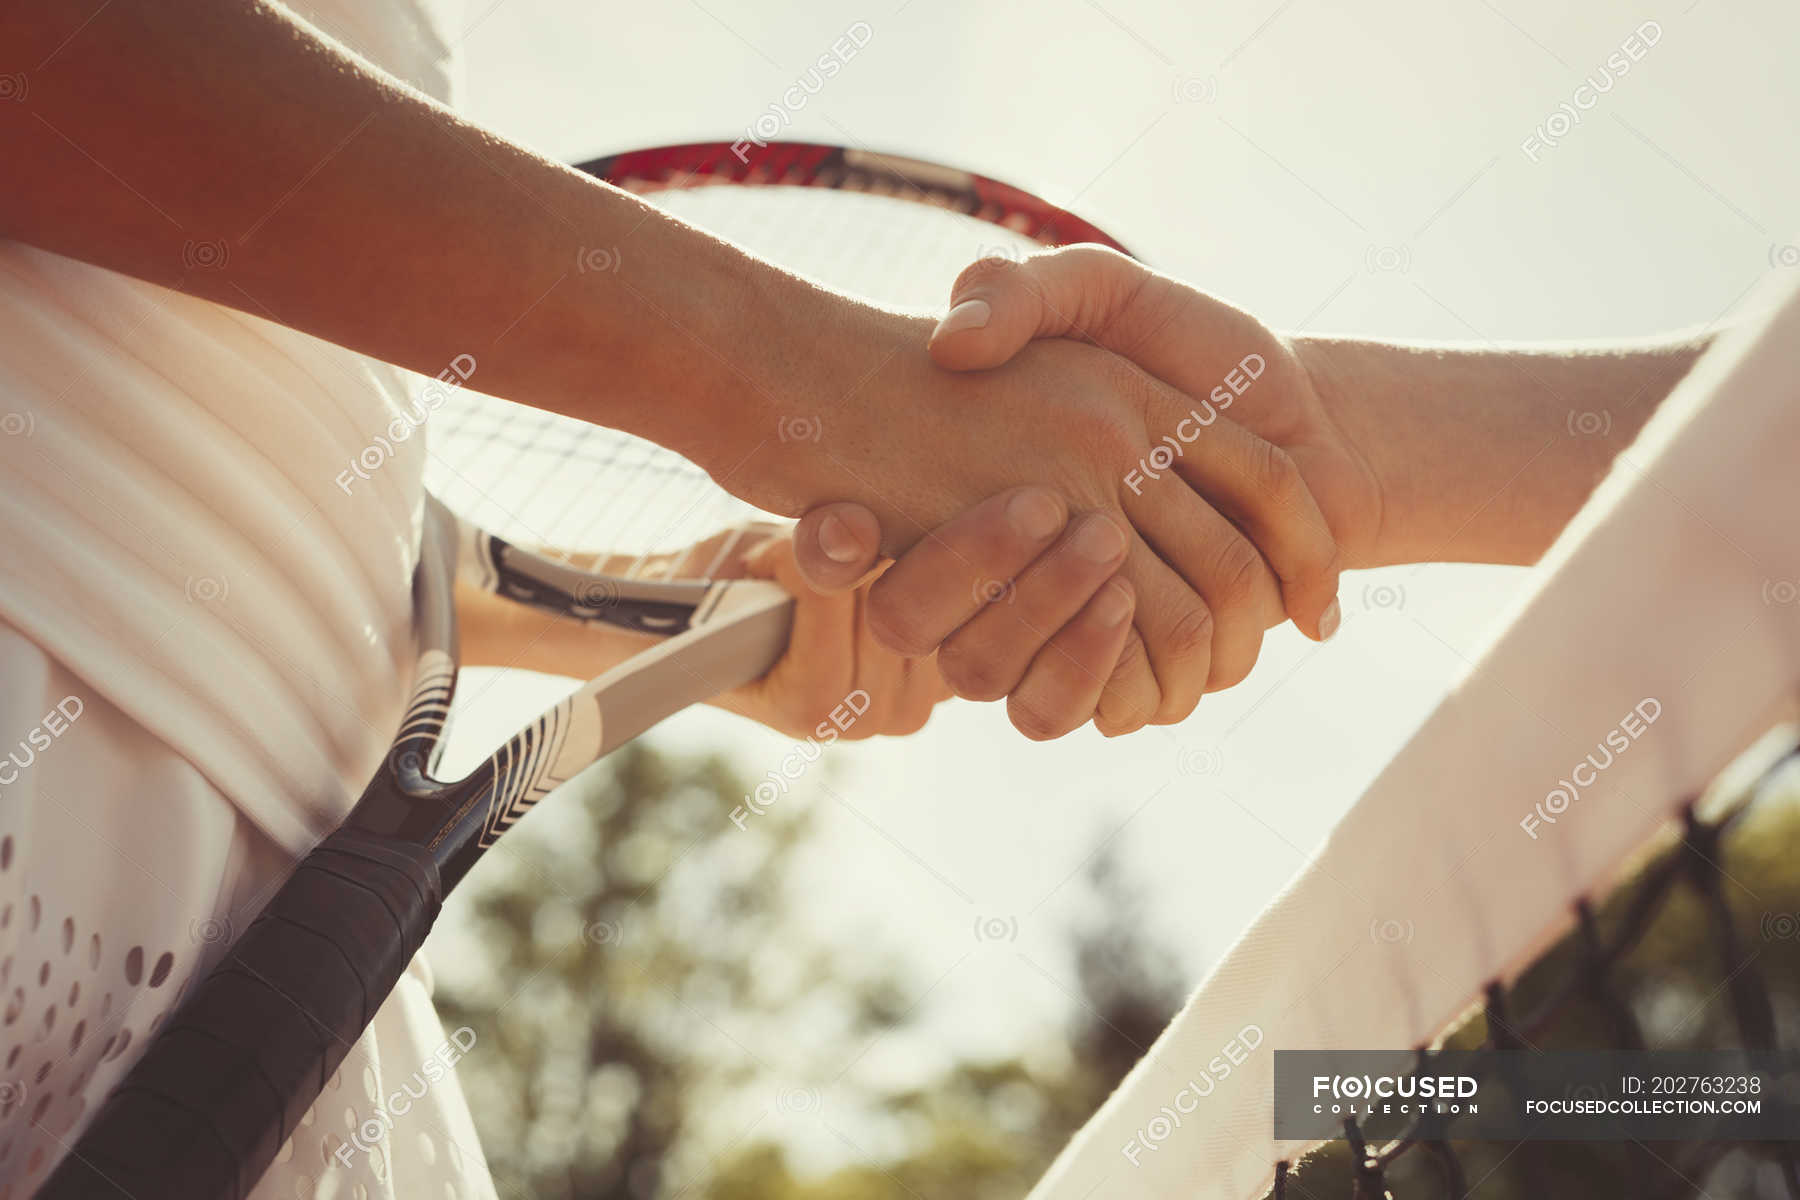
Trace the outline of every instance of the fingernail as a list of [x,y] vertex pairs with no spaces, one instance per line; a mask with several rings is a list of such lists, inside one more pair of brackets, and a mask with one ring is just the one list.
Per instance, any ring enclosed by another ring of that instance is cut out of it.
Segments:
[[1092,616],[1095,622],[1103,628],[1112,628],[1123,622],[1129,614],[1132,607],[1130,599],[1123,588],[1114,583],[1109,583],[1093,603]]
[[859,541],[846,523],[836,513],[826,515],[819,525],[818,542],[825,555],[833,561],[842,564],[853,562],[864,556],[864,550]]
[[1318,624],[1321,641],[1330,639],[1338,629],[1341,618],[1341,609],[1338,601],[1335,597],[1321,615]]
[[1039,489],[1027,489],[1013,496],[1007,503],[1006,510],[1008,518],[1017,532],[1029,539],[1039,541],[1049,537],[1062,527],[1065,518],[1061,507],[1053,497]]
[[991,316],[991,307],[985,300],[971,299],[955,305],[940,321],[928,340],[934,341],[943,336],[969,329],[985,328]]
[[1103,515],[1096,513],[1085,517],[1071,540],[1071,547],[1076,553],[1093,562],[1100,563],[1110,562],[1123,553],[1125,546],[1123,535],[1115,523]]

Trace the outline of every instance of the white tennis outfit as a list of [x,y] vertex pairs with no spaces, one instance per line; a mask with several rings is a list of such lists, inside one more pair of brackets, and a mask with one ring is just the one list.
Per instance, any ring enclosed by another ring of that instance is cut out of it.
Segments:
[[[15,243],[0,242],[0,1015],[0,1200],[29,1196],[190,985],[217,960],[302,853],[340,822],[379,763],[402,710],[412,668],[410,587],[422,502],[420,439],[404,442],[346,490],[337,480],[410,401],[415,377],[273,323]],[[482,1200],[495,1194],[456,1079],[424,1068],[467,1051],[470,1034],[441,1029],[430,1002],[431,975],[416,961],[253,1195],[347,1200]],[[453,100],[455,25],[439,0],[311,0],[292,7],[368,58],[445,102]]]

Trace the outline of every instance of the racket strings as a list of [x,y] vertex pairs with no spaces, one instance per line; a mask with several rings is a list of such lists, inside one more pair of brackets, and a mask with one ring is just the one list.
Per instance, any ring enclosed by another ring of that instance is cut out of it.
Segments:
[[[1779,1050],[1773,993],[1754,953],[1745,952],[1743,931],[1727,897],[1728,888],[1743,888],[1731,875],[1728,833],[1756,804],[1750,799],[1709,820],[1700,818],[1691,803],[1682,812],[1683,832],[1679,845],[1641,872],[1622,895],[1615,895],[1606,920],[1585,897],[1577,905],[1575,930],[1511,988],[1495,980],[1484,993],[1481,1042],[1452,1033],[1444,1043],[1457,1049],[1539,1049],[1566,1027],[1603,1028],[1616,1049],[1642,1049],[1649,1043],[1621,968],[1627,958],[1656,938],[1660,921],[1680,897],[1693,902],[1702,916],[1702,942],[1718,951],[1708,976],[1709,1002],[1722,994],[1736,1044],[1746,1049]],[[1474,1170],[1452,1140],[1456,1116],[1432,1113],[1418,1117],[1404,1135],[1381,1147],[1370,1146],[1355,1117],[1345,1119],[1343,1150],[1327,1149],[1300,1163],[1278,1162],[1269,1200],[1296,1200],[1343,1193],[1342,1179],[1352,1200],[1408,1200],[1415,1196],[1463,1200],[1472,1195],[1469,1179],[1504,1193],[1509,1185],[1546,1195],[1557,1194],[1540,1155],[1558,1143],[1532,1142],[1502,1147],[1503,1161]],[[1748,1147],[1732,1142],[1698,1140],[1660,1149],[1656,1159],[1637,1142],[1620,1147],[1635,1195],[1701,1196],[1704,1174],[1730,1151],[1748,1151],[1769,1164],[1788,1200],[1800,1200],[1800,1157],[1789,1142]],[[1764,771],[1752,798],[1800,756],[1798,749]],[[1416,1150],[1425,1150],[1430,1166],[1404,1172]],[[1431,1071],[1433,1052],[1418,1052],[1418,1073]],[[1665,1181],[1662,1193],[1648,1185],[1652,1176]],[[1533,1004],[1521,1003],[1527,992],[1543,993]]]
[[[510,541],[584,565],[597,554],[610,575],[704,580],[731,571],[764,514],[723,492],[701,468],[668,450],[627,434],[461,389],[453,392],[428,422],[426,482],[434,494],[462,517]],[[898,197],[821,188],[732,186],[702,176],[643,197],[674,215],[780,267],[847,294],[888,307],[940,311],[960,270],[979,257],[1021,257],[1037,245],[1026,236],[908,196]],[[815,439],[823,435],[816,414],[795,413],[792,423],[769,431],[771,437]],[[596,363],[595,375],[604,378],[606,363]]]

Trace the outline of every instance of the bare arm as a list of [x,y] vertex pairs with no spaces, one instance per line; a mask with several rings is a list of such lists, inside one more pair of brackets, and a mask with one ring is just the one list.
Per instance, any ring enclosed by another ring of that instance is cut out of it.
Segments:
[[[1282,459],[1251,436],[1215,444],[1183,465],[1225,482],[1271,533],[1252,545],[1189,489],[1147,506],[1122,481],[1152,449],[1149,428],[1185,402],[1133,366],[1088,347],[1044,346],[976,379],[936,371],[923,349],[925,323],[832,293],[750,257],[624,194],[482,130],[355,58],[271,0],[18,0],[0,10],[0,47],[30,66],[24,100],[0,104],[0,151],[24,186],[0,188],[0,235],[221,302],[429,375],[471,355],[479,390],[642,435],[686,454],[742,499],[789,516],[830,501],[853,500],[873,510],[889,555],[987,497],[1023,484],[1047,484],[1070,509],[1103,515],[1117,534],[1104,539],[1135,593],[1134,628],[1100,704],[1109,732],[1184,717],[1207,687],[1239,679],[1254,659],[1266,609],[1283,599],[1262,550],[1312,603],[1299,614],[1311,626],[1336,583],[1329,532],[1298,484],[1272,499],[1244,482]],[[918,656],[944,635],[908,609],[887,640]],[[786,445],[777,428],[790,415],[817,421],[826,437]]]
[[0,40],[12,62],[44,64],[28,73],[25,101],[0,105],[0,136],[15,185],[0,189],[0,234],[254,313],[429,375],[462,354],[474,355],[481,390],[643,434],[707,459],[694,434],[774,421],[759,411],[776,385],[818,377],[794,370],[779,323],[800,320],[826,332],[858,319],[854,307],[727,247],[628,195],[486,132],[355,58],[278,5],[227,0],[41,0],[0,8]]
[[993,316],[979,328],[941,327],[930,348],[938,364],[958,370],[991,369],[1039,337],[1079,337],[1114,351],[1196,397],[1212,397],[1220,414],[1287,450],[1298,464],[1332,527],[1348,568],[1426,561],[1533,562],[1541,555],[1711,339],[1696,333],[1619,344],[1492,348],[1419,345],[1364,339],[1283,336],[1218,298],[1099,247],[1072,247],[964,277],[951,304],[983,300]]
[[1543,553],[1711,339],[1692,335],[1620,345],[1489,349],[1302,337],[1293,341],[1325,405],[1375,474],[1382,497],[1380,527],[1372,535],[1368,566],[1431,560],[1531,564]]

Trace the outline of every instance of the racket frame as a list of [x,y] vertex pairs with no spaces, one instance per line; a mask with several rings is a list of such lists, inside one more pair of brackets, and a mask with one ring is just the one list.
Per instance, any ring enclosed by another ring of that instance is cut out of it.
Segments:
[[883,195],[955,211],[983,222],[1008,229],[1045,246],[1092,242],[1131,256],[1131,250],[1104,229],[1031,191],[978,173],[901,155],[820,143],[773,141],[762,144],[705,142],[658,147],[603,156],[577,164],[576,168],[636,195],[714,185],[811,187]]
[[[413,687],[398,738],[345,823],[350,829],[425,846],[436,859],[445,891],[454,887],[483,852],[544,796],[615,749],[676,712],[763,676],[786,649],[793,616],[794,597],[776,584],[758,580],[671,581],[637,579],[591,570],[520,548],[458,517],[429,496],[413,601],[420,642]],[[565,619],[602,624],[664,639],[589,681],[545,711],[457,781],[436,776],[457,679],[454,584],[458,579]]]

